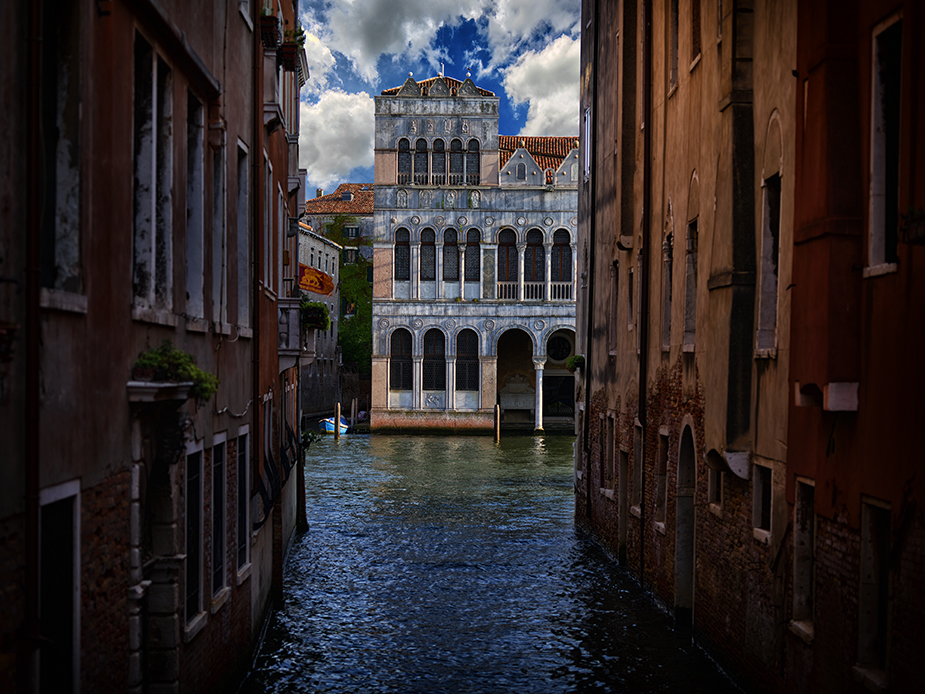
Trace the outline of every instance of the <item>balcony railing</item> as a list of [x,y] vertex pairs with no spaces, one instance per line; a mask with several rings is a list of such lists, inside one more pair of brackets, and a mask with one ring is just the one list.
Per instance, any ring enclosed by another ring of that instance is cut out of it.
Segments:
[[518,282],[498,282],[498,299],[507,300],[516,300],[518,297]]
[[524,282],[524,300],[543,300],[544,296],[545,282]]
[[553,301],[569,301],[573,299],[573,282],[552,282],[550,285],[550,295],[549,299]]

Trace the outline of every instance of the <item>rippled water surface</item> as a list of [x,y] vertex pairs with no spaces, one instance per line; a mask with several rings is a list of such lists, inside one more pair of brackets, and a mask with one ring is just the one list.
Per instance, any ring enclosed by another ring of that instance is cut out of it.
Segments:
[[297,538],[285,575],[286,607],[272,617],[264,645],[243,692],[538,692],[737,691],[683,636],[672,631],[670,620],[592,544],[575,531],[573,520],[572,437],[512,437],[497,444],[489,437],[423,437],[345,436],[337,443],[331,436],[313,444],[305,459],[309,532]]

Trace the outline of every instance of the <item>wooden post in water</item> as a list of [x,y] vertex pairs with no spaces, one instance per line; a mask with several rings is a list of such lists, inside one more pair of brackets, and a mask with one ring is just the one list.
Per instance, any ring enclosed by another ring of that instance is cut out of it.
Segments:
[[496,442],[500,442],[500,405],[496,404],[494,410],[495,438]]
[[336,405],[334,420],[334,430],[335,440],[339,440],[340,436],[341,405],[339,401]]
[[357,398],[353,398],[351,402],[351,427],[355,427],[358,409],[358,403]]

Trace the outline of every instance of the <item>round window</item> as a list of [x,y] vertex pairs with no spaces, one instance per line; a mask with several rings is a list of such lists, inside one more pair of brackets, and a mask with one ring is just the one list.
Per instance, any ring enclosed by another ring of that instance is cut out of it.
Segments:
[[555,336],[549,340],[547,349],[549,357],[555,361],[563,361],[571,354],[571,346],[568,340],[561,336]]

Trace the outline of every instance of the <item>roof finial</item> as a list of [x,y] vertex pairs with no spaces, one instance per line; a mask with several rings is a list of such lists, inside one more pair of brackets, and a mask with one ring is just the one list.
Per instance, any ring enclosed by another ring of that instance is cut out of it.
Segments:
[[409,78],[413,77],[413,72],[408,71],[410,72],[408,74]]
[[441,67],[439,75],[440,78],[444,77],[444,64],[445,63],[441,62]]

